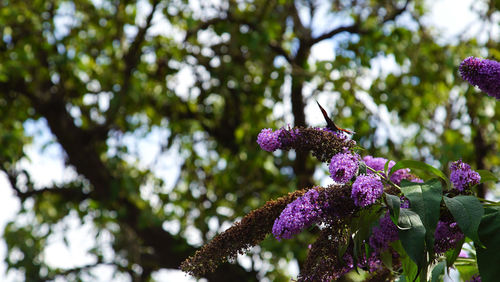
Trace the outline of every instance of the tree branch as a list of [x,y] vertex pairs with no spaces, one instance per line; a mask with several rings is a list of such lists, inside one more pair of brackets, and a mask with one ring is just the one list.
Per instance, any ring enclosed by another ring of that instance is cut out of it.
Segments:
[[[332,37],[340,33],[345,32],[356,33],[361,34],[366,33],[369,31],[360,29],[361,23],[357,22],[351,25],[338,27],[331,30],[313,39],[312,40],[312,45],[324,40]],[[400,8],[396,9],[393,13],[385,16],[381,23],[382,24],[395,19],[398,16],[406,10],[410,0],[407,0],[404,5]]]
[[123,71],[123,84],[119,92],[115,94],[113,98],[110,102],[109,108],[106,114],[106,122],[100,127],[104,127],[107,132],[119,113],[119,110],[122,104],[123,97],[125,97],[129,90],[131,82],[131,78],[133,71],[137,66],[140,60],[142,54],[141,50],[141,46],[145,40],[145,38],[147,31],[151,26],[153,17],[160,2],[160,0],[155,0],[153,3],[152,9],[150,13],[146,19],[145,25],[139,29],[137,34],[129,49],[124,57],[125,67]]
[[312,45],[313,45],[322,41],[326,39],[328,39],[340,33],[344,32],[357,33],[361,33],[358,23],[356,23],[351,25],[338,27],[315,38],[311,40]]

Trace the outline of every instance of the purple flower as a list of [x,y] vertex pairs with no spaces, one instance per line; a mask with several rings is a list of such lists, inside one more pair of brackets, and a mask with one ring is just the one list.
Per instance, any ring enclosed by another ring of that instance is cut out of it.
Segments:
[[404,196],[401,196],[400,199],[400,208],[404,208],[408,209],[410,207],[410,203],[409,199]]
[[476,274],[472,276],[470,280],[466,281],[469,282],[481,282],[481,278],[479,274]]
[[356,154],[352,154],[347,152],[345,153],[339,153],[333,156],[330,163],[329,167],[330,177],[335,181],[339,183],[347,183],[354,176],[358,169],[359,164],[358,163],[359,156]]
[[379,198],[380,198],[383,192],[383,185],[378,176],[371,174],[367,175],[365,174],[358,176],[352,186],[352,190],[351,197],[353,199],[356,206],[363,207],[373,204]]
[[293,236],[322,218],[324,209],[328,208],[328,203],[320,201],[320,195],[318,191],[314,189],[310,189],[306,194],[287,205],[280,215],[275,221],[272,230],[272,232],[276,239],[281,240],[282,238],[289,239]]
[[467,252],[463,250],[461,250],[458,256],[459,257],[464,258],[468,258],[469,256]]
[[459,228],[456,222],[447,221],[443,221],[439,220],[435,232],[435,237],[434,248],[436,253],[443,253],[450,249],[454,248],[463,238],[464,240],[464,235]]
[[410,181],[416,183],[423,183],[425,182],[421,179],[417,177],[412,175],[413,176],[407,179]]
[[279,130],[278,136],[280,144],[280,148],[286,148],[291,146],[297,141],[300,136],[300,130],[297,128],[292,128],[288,125],[288,129],[283,128]]
[[272,152],[280,148],[281,144],[279,140],[279,136],[281,132],[281,129],[274,132],[273,131],[273,130],[269,128],[267,129],[262,129],[257,138],[257,142],[262,149],[266,151]]
[[382,265],[382,262],[380,257],[378,253],[374,252],[367,258],[365,253],[364,255],[364,252],[361,258],[358,262],[358,267],[363,268],[369,270],[371,273],[381,269]]
[[[368,155],[363,158],[363,160],[366,164],[369,167],[377,171],[384,171],[384,169],[385,165],[388,160],[384,158],[379,157],[375,158],[371,156]],[[389,165],[389,169],[393,167],[392,166],[396,163],[394,161],[390,161]],[[373,173],[372,171],[368,171],[368,174],[372,174]]]
[[491,60],[472,57],[467,57],[461,64],[459,68],[460,73],[463,79],[467,81],[471,84],[478,87],[490,96],[500,99],[500,63],[496,61]]
[[[363,159],[367,166],[377,171],[384,171],[385,165],[388,160],[384,158],[379,157],[375,158],[371,156],[365,156]],[[416,178],[410,173],[410,169],[406,168],[407,169],[400,169],[396,171],[391,175],[390,180],[397,185],[401,184],[401,180],[406,179],[410,180]],[[394,161],[390,160],[388,166],[388,172],[395,165]],[[367,170],[368,174],[373,174],[373,171],[368,171]],[[417,182],[416,180],[412,182]]]
[[379,225],[373,228],[372,233],[369,239],[369,243],[372,248],[378,253],[380,253],[387,249],[390,243],[394,241],[398,240],[398,230],[396,225],[392,221],[389,214],[388,210],[384,217],[380,218]]
[[[406,168],[404,169],[400,169],[396,171],[391,175],[390,180],[397,185],[401,184],[401,180],[406,179],[410,180],[413,176],[414,175],[410,174],[410,169]],[[389,165],[390,168],[388,169],[392,168],[392,165]],[[417,181],[413,181],[412,179],[412,182],[419,182]]]
[[453,184],[455,188],[461,191],[474,185],[479,183],[481,179],[480,175],[476,171],[472,170],[468,164],[464,163],[459,159],[458,161],[454,162],[450,165],[450,179]]
[[350,253],[346,252],[343,256],[342,259],[342,263],[340,268],[334,270],[333,278],[337,279],[341,277],[350,271],[354,268],[354,262],[353,257]]

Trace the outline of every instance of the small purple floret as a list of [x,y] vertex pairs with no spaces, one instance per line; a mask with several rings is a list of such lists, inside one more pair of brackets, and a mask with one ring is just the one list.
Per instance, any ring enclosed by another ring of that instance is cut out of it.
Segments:
[[370,205],[376,202],[376,200],[380,198],[383,192],[383,185],[378,176],[372,174],[364,175],[359,175],[356,179],[352,186],[352,190],[351,197],[353,199],[356,206],[363,207]]
[[301,232],[304,229],[321,219],[323,215],[323,210],[328,209],[328,203],[322,202],[320,200],[320,195],[318,191],[314,189],[310,189],[306,194],[287,205],[280,215],[275,221],[272,230],[273,234],[277,240],[286,239],[290,239],[294,235]]
[[281,144],[279,140],[279,137],[281,130],[277,130],[274,133],[272,129],[268,128],[269,129],[262,129],[257,138],[257,142],[262,149],[266,151],[272,152],[280,148]]
[[355,175],[358,170],[359,163],[358,162],[359,156],[356,154],[352,154],[348,152],[344,153],[339,153],[333,156],[330,163],[329,167],[330,177],[335,181],[339,183],[347,183]]
[[480,183],[481,178],[479,174],[475,171],[471,169],[470,165],[464,163],[460,160],[453,162],[450,166],[450,179],[455,188],[462,192],[465,189],[469,188],[474,185]]
[[459,68],[460,73],[463,79],[467,81],[471,84],[478,87],[490,96],[500,99],[500,62],[495,61],[491,60],[478,58],[474,57],[467,57],[461,64]]
[[[384,169],[385,165],[388,160],[384,158],[378,157],[376,158],[369,155],[368,155],[363,158],[363,160],[367,166],[377,171],[384,171]],[[389,169],[395,164],[392,160],[389,164]],[[366,171],[369,173],[367,174],[371,174],[374,172],[370,171]]]
[[362,257],[361,258],[358,262],[358,267],[367,269],[370,272],[374,272],[381,269],[382,267],[382,262],[380,257],[378,253],[373,251],[367,259],[366,254],[363,253]]
[[299,129],[295,128],[290,128],[290,126],[289,125],[288,129],[283,128],[277,131],[278,138],[280,144],[280,148],[286,148],[292,146],[294,142],[296,142],[299,137],[300,137],[300,133]]
[[369,239],[369,243],[372,248],[378,253],[380,253],[387,249],[390,243],[394,241],[398,240],[398,230],[396,225],[392,221],[389,214],[388,210],[384,217],[380,218],[379,225],[373,228],[372,234]]
[[450,249],[455,248],[458,243],[463,239],[464,239],[464,235],[459,228],[457,222],[443,221],[439,220],[435,232],[435,239],[434,248],[436,253],[443,253]]
[[[368,155],[363,158],[363,160],[366,164],[369,167],[377,171],[384,171],[385,165],[388,160],[384,158],[379,157],[375,158],[371,156]],[[409,179],[413,177],[410,173],[410,169],[406,168],[407,169],[400,169],[396,171],[391,175],[390,180],[397,185],[399,185],[403,179]],[[388,171],[390,171],[392,167],[396,164],[395,162],[391,160],[388,165]],[[373,174],[373,172],[369,170],[367,174]]]
[[334,275],[333,275],[335,279],[342,277],[342,276],[351,271],[354,267],[354,260],[352,256],[352,255],[347,252],[342,256],[343,266],[339,269],[334,270]]
[[410,208],[410,203],[409,199],[404,196],[401,196],[400,199],[400,208],[406,208],[406,209]]

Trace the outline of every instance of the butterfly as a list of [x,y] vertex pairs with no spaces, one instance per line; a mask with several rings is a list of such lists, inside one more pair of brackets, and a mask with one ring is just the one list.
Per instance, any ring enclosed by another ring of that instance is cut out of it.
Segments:
[[316,101],[327,123],[326,129],[327,128],[333,131],[341,131],[345,132],[349,134],[355,134],[355,132],[354,131],[350,131],[339,127],[329,118],[327,113],[326,112],[318,102]]

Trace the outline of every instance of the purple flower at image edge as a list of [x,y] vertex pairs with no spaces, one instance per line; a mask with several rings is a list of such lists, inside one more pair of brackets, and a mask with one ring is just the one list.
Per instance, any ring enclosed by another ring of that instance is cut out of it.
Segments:
[[303,229],[308,227],[322,218],[324,209],[328,208],[328,204],[320,201],[320,195],[318,191],[314,189],[310,189],[306,194],[287,205],[280,215],[275,221],[272,230],[272,232],[276,239],[290,239],[294,235],[301,232]]
[[272,129],[268,128],[266,129],[262,129],[257,138],[257,142],[262,149],[266,151],[272,152],[280,148],[281,144],[279,140],[279,136],[281,132],[281,129],[274,132],[273,131]]
[[355,175],[358,170],[359,165],[358,161],[359,157],[357,154],[352,154],[348,152],[344,153],[339,153],[333,156],[330,163],[329,167],[330,177],[335,181],[339,183],[347,183]]
[[358,176],[352,186],[352,190],[351,197],[353,199],[356,206],[363,207],[370,205],[376,202],[376,200],[380,198],[383,192],[383,185],[378,176],[371,174],[365,174]]
[[462,191],[476,184],[480,183],[481,178],[479,174],[475,171],[471,169],[470,165],[459,160],[454,162],[450,165],[450,179],[455,188]]
[[481,282],[481,278],[479,274],[476,274],[472,276],[470,280],[467,280],[467,282]]
[[467,81],[471,84],[478,87],[490,96],[500,99],[500,62],[495,61],[491,60],[478,58],[474,57],[467,57],[460,65],[459,70],[461,75],[463,79]]

